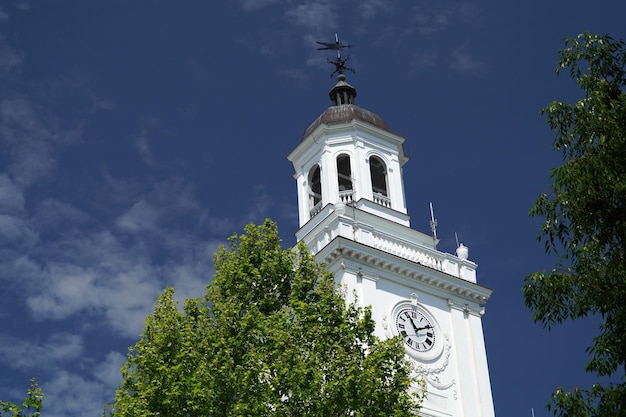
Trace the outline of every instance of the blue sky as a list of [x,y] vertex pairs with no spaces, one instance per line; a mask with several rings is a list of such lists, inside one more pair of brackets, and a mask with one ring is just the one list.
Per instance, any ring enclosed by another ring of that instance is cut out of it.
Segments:
[[212,255],[219,244],[246,224],[270,217],[277,221],[286,246],[294,244],[297,221],[296,189],[287,155],[298,143],[304,130],[330,103],[326,94],[334,84],[326,53],[317,51],[315,40],[332,40],[336,32],[353,46],[349,63],[357,72],[347,78],[358,90],[357,104],[381,115],[391,129],[407,138],[406,149],[411,158],[404,170],[407,204],[414,229],[429,230],[429,201],[434,204],[441,250],[455,252],[455,231],[478,266],[478,282],[495,290],[483,320],[496,415],[513,417],[549,415],[544,407],[553,389],[591,383],[583,369],[586,349],[596,329],[593,320],[568,324],[549,332],[532,323],[520,296],[523,276],[551,265],[536,237],[540,222],[526,215],[537,194],[548,189],[550,167],[560,164],[560,155],[550,150],[553,135],[538,110],[554,99],[574,100],[581,94],[572,80],[553,74],[562,39],[588,29],[626,39],[626,3],[619,1],[522,2],[385,0],[287,0],[177,1],[1,0],[0,5],[0,349],[0,399],[22,400],[30,378],[37,375],[45,393],[45,416],[100,416],[103,403],[112,401],[127,348],[136,341],[156,297],[166,285],[174,285],[179,298],[200,296],[213,274]]

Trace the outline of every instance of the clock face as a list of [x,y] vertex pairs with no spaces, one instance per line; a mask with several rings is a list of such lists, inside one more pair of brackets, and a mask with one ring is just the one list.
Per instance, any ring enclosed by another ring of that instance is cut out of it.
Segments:
[[413,306],[406,306],[397,310],[395,314],[395,324],[397,332],[403,339],[407,347],[419,353],[425,353],[430,351],[434,348],[436,340],[436,332],[435,328],[429,319],[422,313]]

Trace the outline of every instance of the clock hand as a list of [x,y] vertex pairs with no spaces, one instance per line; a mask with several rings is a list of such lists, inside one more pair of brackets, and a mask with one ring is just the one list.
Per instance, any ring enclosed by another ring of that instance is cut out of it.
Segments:
[[409,320],[416,334],[420,331],[423,330],[427,329],[431,329],[434,327],[431,325],[430,324],[423,327],[417,327],[413,321],[412,318],[409,318]]
[[420,328],[417,327],[413,321],[411,317],[409,317],[409,320],[416,334],[419,332]]
[[430,329],[434,328],[430,324],[423,327],[418,328],[414,323],[412,319],[410,319],[411,324],[413,328],[417,335],[417,333],[421,330]]

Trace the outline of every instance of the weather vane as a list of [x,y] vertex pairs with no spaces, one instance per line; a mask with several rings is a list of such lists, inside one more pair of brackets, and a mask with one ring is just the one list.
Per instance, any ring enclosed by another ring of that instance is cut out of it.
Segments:
[[327,62],[333,64],[336,70],[331,73],[331,77],[335,74],[344,74],[345,71],[350,71],[354,73],[354,69],[348,67],[344,64],[349,60],[349,56],[345,59],[341,57],[341,51],[345,48],[350,48],[354,45],[349,44],[345,44],[340,42],[336,33],[335,36],[335,43],[330,43],[317,41],[318,45],[319,44],[323,46],[318,48],[318,50],[337,50],[337,56],[336,60],[327,59]]

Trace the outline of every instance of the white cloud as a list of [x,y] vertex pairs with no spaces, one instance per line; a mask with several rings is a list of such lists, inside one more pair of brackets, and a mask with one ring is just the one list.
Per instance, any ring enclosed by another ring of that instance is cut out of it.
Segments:
[[468,47],[464,46],[460,46],[451,51],[449,57],[449,67],[454,71],[462,73],[474,74],[482,72],[487,69],[487,64],[483,61],[475,54],[470,51]]
[[[0,264],[0,284],[6,287],[20,287],[20,293],[23,294],[31,289],[31,287],[36,287],[38,279],[40,276],[40,266],[33,260],[29,258],[26,254],[11,252],[4,252]],[[0,310],[4,310],[4,307],[10,306],[10,303],[0,303]]]
[[111,233],[103,232],[86,237],[75,237],[60,243],[69,254],[60,254],[67,259],[47,262],[41,271],[41,284],[35,292],[27,297],[27,303],[32,312],[39,318],[54,319],[62,319],[81,311],[92,315],[103,316],[108,326],[122,336],[135,337],[141,332],[145,315],[149,312],[154,301],[161,290],[159,267],[152,266],[146,256],[139,251],[124,247]]
[[[82,355],[84,347],[82,337],[79,335],[67,333],[55,333],[50,336],[47,342],[43,347],[43,356],[47,355],[56,362],[63,361],[74,360]],[[35,351],[34,354],[37,355],[40,353]]]
[[145,317],[151,311],[157,297],[163,288],[163,277],[158,268],[151,268],[146,264],[129,267],[120,272],[105,284],[100,283],[96,289],[100,293],[96,304],[103,309],[107,322],[118,334],[132,338],[138,337],[143,328]]
[[139,152],[141,158],[144,163],[149,166],[153,166],[155,164],[149,144],[149,140],[147,135],[147,131],[144,129],[141,134],[135,137],[133,141],[136,147]]
[[23,212],[25,201],[21,187],[17,186],[5,173],[0,176],[0,213],[9,214],[19,214]]
[[444,31],[451,27],[457,26],[461,24],[474,24],[479,13],[475,5],[463,3],[454,3],[446,7],[433,7],[429,4],[423,2],[413,9],[413,18],[416,23],[418,32],[423,35],[430,35]]
[[159,217],[157,209],[145,201],[141,200],[133,205],[133,206],[116,220],[116,226],[124,232],[135,233],[143,231],[154,230]]
[[82,126],[77,126],[69,130],[60,128],[57,121],[53,118],[41,116],[44,112],[33,105],[29,100],[21,98],[3,100],[0,104],[0,115],[2,122],[0,129],[0,138],[12,148],[9,171],[14,182],[20,186],[24,187],[40,181],[50,181],[56,169],[55,147],[59,145],[79,142],[82,135]]
[[[104,405],[113,403],[115,390],[122,381],[120,369],[126,358],[120,352],[110,351],[99,361],[94,363],[85,357],[83,341],[81,336],[65,333],[54,334],[44,343],[0,336],[0,360],[15,369],[24,369],[29,373],[36,373],[44,395],[44,415],[49,416],[101,416]],[[15,396],[23,399],[24,392],[15,392]],[[47,374],[52,376],[48,379],[42,376]]]
[[43,260],[37,272],[23,268],[28,265],[33,266],[32,262],[25,263],[20,272],[38,275],[39,286],[33,287],[27,298],[27,304],[36,317],[59,320],[80,312],[104,319],[105,324],[119,335],[134,338],[141,332],[146,314],[150,311],[156,298],[165,285],[172,285],[186,297],[201,297],[213,273],[212,255],[218,244],[204,242],[197,235],[180,230],[164,228],[158,224],[159,213],[174,217],[188,212],[199,213],[195,201],[189,201],[190,197],[183,194],[176,196],[170,194],[170,206],[157,209],[142,200],[117,219],[116,225],[125,232],[132,232],[132,241],[107,231],[69,235],[65,238],[40,247]]
[[275,53],[275,49],[274,45],[275,44],[269,43],[262,46],[261,47],[259,53],[260,51],[261,55],[269,57],[273,56]]
[[251,12],[280,2],[280,0],[242,0],[241,5],[244,11]]
[[8,336],[0,336],[0,360],[10,367],[20,369],[30,369],[41,368],[46,369],[55,368],[62,362],[73,361],[78,359],[82,354],[84,349],[82,337],[78,335],[67,333],[54,333],[46,341],[42,343],[35,341],[18,339]]
[[45,411],[45,415],[50,417],[83,416],[98,416],[102,415],[103,405],[106,401],[112,401],[111,392],[103,383],[77,374],[65,371],[56,372],[54,379],[41,384],[45,397],[44,403]]
[[[175,297],[182,307],[184,300],[191,298],[200,298],[204,295],[206,286],[208,285],[213,272],[212,268],[207,269],[205,265],[197,262],[167,266],[165,273],[173,278],[173,285],[176,291]],[[213,253],[217,250],[219,245],[217,243],[212,245],[207,245],[206,252],[207,257],[212,257]]]
[[[24,57],[20,54],[0,36],[0,71],[7,72],[21,65],[23,61]],[[0,11],[0,20],[6,20],[8,17],[5,12]]]
[[142,195],[146,193],[146,181],[140,178],[128,177],[130,178],[119,179],[110,174],[107,170],[104,170],[103,174],[103,181],[100,185],[99,194],[98,198],[102,198],[103,203],[105,202],[112,206],[131,204],[139,200]]
[[93,298],[97,289],[95,285],[96,275],[95,271],[70,264],[51,263],[47,266],[43,276],[45,283],[41,286],[46,288],[39,294],[28,298],[28,304],[32,311],[44,318],[51,319],[57,319],[64,318],[85,307],[97,306]]
[[30,4],[25,1],[18,1],[15,6],[18,10],[22,11],[26,11],[26,12],[31,10],[31,8]]
[[[105,404],[113,403],[115,390],[122,381],[120,369],[126,358],[121,353],[113,351],[107,353],[101,361],[87,367],[90,361],[84,357],[84,348],[81,336],[64,333],[54,334],[44,344],[0,336],[0,359],[13,368],[25,369],[40,375],[47,373],[53,376],[49,379],[38,378],[44,395],[44,412],[46,416],[101,416]],[[83,362],[80,373],[72,371],[69,365]],[[23,392],[19,392],[15,394],[23,397]]]
[[[0,196],[4,196],[0,210],[20,215],[0,214],[0,244],[5,244],[0,253],[0,278],[4,285],[19,286],[25,304],[36,318],[42,320],[62,320],[78,313],[88,318],[81,325],[96,326],[103,323],[118,336],[136,338],[142,330],[145,317],[150,311],[157,296],[166,285],[173,285],[182,298],[200,297],[213,274],[212,256],[219,243],[206,239],[210,232],[224,238],[240,226],[239,221],[211,218],[206,208],[200,205],[193,195],[193,187],[182,178],[173,177],[147,185],[135,180],[123,181],[107,180],[113,187],[109,190],[119,201],[104,196],[111,210],[123,202],[134,200],[124,212],[108,221],[101,218],[98,230],[90,230],[95,224],[89,215],[69,204],[50,198],[38,203],[30,220],[24,212],[25,203],[21,186],[13,183],[7,175],[0,175]],[[258,218],[274,203],[264,192],[258,192],[251,216]]]
[[123,363],[126,359],[126,357],[120,353],[115,351],[110,351],[105,357],[104,361],[96,365],[93,370],[93,374],[104,386],[109,388],[112,390],[119,386],[122,380],[120,369]]
[[304,70],[296,68],[290,69],[282,69],[278,71],[278,73],[297,82],[301,84],[309,80],[309,76]]
[[208,227],[213,230],[215,234],[223,236],[229,236],[236,231],[237,226],[239,222],[235,219],[231,218],[225,218],[211,217],[207,219]]
[[481,12],[479,8],[475,5],[471,3],[467,2],[458,4],[456,8],[456,14],[459,18],[459,19],[465,23],[475,25],[480,23]]
[[337,27],[337,14],[334,6],[332,2],[309,1],[286,10],[286,16],[291,23],[308,30],[312,30],[316,33],[323,33],[331,31],[331,28]]
[[69,204],[53,198],[46,198],[36,205],[33,216],[30,220],[32,225],[38,232],[55,231],[65,231],[75,229],[85,224],[90,220],[90,216],[86,213]]
[[173,176],[158,182],[154,183],[149,197],[153,204],[159,207],[165,216],[180,215],[186,214],[201,215],[206,210],[196,200],[194,196],[194,186],[183,178],[177,176]]
[[414,11],[414,18],[416,22],[418,32],[424,35],[429,35],[446,29],[450,24],[452,12],[451,10],[443,9],[434,9],[425,7],[422,5],[418,5]]
[[270,209],[274,206],[275,202],[274,199],[270,193],[268,193],[266,187],[262,185],[258,185],[254,187],[254,201],[250,206],[250,210],[248,214],[247,222],[253,222],[258,223],[263,221],[269,214]]
[[16,146],[13,154],[14,158],[14,162],[10,164],[9,170],[18,183],[22,185],[29,185],[36,182],[49,180],[54,174],[56,167],[56,161],[54,155],[54,149],[51,143],[37,140],[23,142],[20,146]]
[[20,249],[27,249],[32,247],[37,240],[37,234],[27,225],[25,221],[17,217],[8,215],[0,214],[0,244],[10,246],[13,250]]
[[386,0],[360,0],[355,7],[360,11],[360,14],[363,19],[370,19],[377,16],[381,13],[387,13],[393,8],[394,2]]
[[91,103],[92,111],[100,110],[101,109],[106,110],[110,110],[115,109],[116,105],[112,100],[107,99],[99,97],[95,95],[91,95]]

